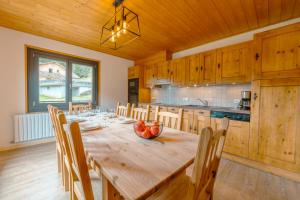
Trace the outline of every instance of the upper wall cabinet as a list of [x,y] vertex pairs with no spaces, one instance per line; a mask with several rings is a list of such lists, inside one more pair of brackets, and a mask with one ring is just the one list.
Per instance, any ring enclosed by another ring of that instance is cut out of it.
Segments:
[[157,74],[157,64],[151,64],[149,65],[145,65],[144,68],[144,81],[145,87],[152,87],[156,80]]
[[189,79],[188,84],[191,85],[195,85],[199,84],[200,80],[200,54],[197,54],[187,57],[187,62],[189,70]]
[[129,67],[128,70],[128,79],[139,78],[140,74],[140,66],[132,66],[134,67]]
[[172,84],[174,85],[183,86],[187,85],[188,79],[189,81],[188,75],[189,77],[189,71],[187,63],[187,59],[185,58],[180,58],[178,59],[172,60],[170,63],[170,71],[171,69],[170,75],[170,79]]
[[194,85],[211,83],[215,83],[216,79],[216,51],[214,50],[190,56],[186,59],[189,61],[187,62],[189,67],[189,79],[188,84],[190,85]]
[[300,77],[300,23],[296,24],[277,29],[261,33],[255,35],[255,59],[254,78],[257,79],[280,78],[291,77]]
[[200,57],[201,64],[200,67],[200,82],[201,84],[205,83],[206,84],[211,83],[215,83],[216,81],[216,51],[214,50],[212,51],[210,51],[202,53]]
[[251,76],[251,65],[253,56],[250,55],[252,55],[251,46],[251,42],[247,42],[239,44],[230,46],[222,48],[217,50],[217,71],[216,82],[219,83],[237,83],[250,82]]
[[163,61],[165,62],[159,62],[157,65],[157,83],[169,83],[170,81],[170,69],[169,62],[167,61]]

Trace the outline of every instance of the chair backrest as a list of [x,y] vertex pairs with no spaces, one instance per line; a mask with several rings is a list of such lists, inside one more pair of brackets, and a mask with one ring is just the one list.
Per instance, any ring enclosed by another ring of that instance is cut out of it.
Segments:
[[183,109],[179,109],[178,113],[166,112],[160,112],[160,110],[159,106],[156,107],[155,116],[155,121],[162,122],[166,127],[173,128],[179,130],[181,130],[182,122],[183,113]]
[[68,124],[64,126],[64,128],[66,132],[70,147],[72,159],[73,160],[72,167],[74,173],[78,178],[81,184],[85,198],[85,199],[92,200],[94,199],[90,176],[89,175],[89,171],[85,154],[83,143],[79,126],[78,122],[73,122],[70,124]]
[[149,121],[150,107],[150,105],[146,105],[148,106],[144,109],[145,108],[139,108],[135,107],[135,104],[132,104],[131,111],[131,118],[136,120],[140,120]]
[[92,105],[90,101],[88,104],[74,104],[71,102],[69,102],[69,113],[72,114],[76,114],[80,112],[87,111],[85,110],[90,110],[92,109]]
[[62,111],[59,111],[57,115],[56,114],[56,119],[58,124],[58,128],[59,134],[61,137],[64,150],[65,154],[67,158],[68,163],[71,168],[73,161],[71,153],[71,149],[67,135],[64,129],[64,125],[68,124],[67,123],[67,121],[65,115]]
[[54,132],[56,140],[56,141],[59,145],[61,148],[62,149],[63,149],[62,144],[62,139],[60,134],[59,133],[58,127],[56,119],[56,116],[58,112],[58,108],[51,106],[53,105],[48,105],[48,110],[50,118]]
[[128,104],[125,106],[120,105],[120,102],[117,103],[116,111],[116,115],[118,116],[125,117],[129,117],[130,111],[130,103],[126,103]]
[[217,130],[214,133],[211,127],[204,128],[200,135],[197,153],[194,163],[193,175],[192,176],[192,181],[195,187],[194,194],[194,199],[199,199],[203,194],[208,192],[212,193],[213,188],[215,179],[219,165],[225,141],[226,133],[228,128],[229,120],[225,117],[222,121],[222,125],[221,129]]

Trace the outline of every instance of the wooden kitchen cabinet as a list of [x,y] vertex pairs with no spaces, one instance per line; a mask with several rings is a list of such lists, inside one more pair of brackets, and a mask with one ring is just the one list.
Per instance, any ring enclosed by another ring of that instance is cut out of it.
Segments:
[[137,78],[139,79],[139,92],[138,101],[141,103],[146,103],[150,102],[150,98],[151,94],[149,93],[151,93],[150,89],[144,87],[144,68],[142,66],[136,65],[138,66],[133,66],[128,68],[128,79],[132,79]]
[[190,55],[187,59],[187,61],[189,68],[189,79],[188,84],[191,85],[198,85],[200,82],[200,54],[196,54],[191,56]]
[[171,69],[170,76],[171,84],[179,86],[184,86],[187,84],[188,80],[188,74],[189,76],[188,70],[187,59],[185,58],[181,58],[173,60],[170,63],[170,71]]
[[[234,120],[230,120],[229,123],[228,131],[227,131],[225,143],[223,151],[234,155],[246,158],[250,157],[249,156],[249,143],[250,127],[250,123],[248,122],[238,121]],[[216,130],[220,129],[222,121],[222,119],[216,118],[211,118],[211,127],[215,130]]]
[[255,59],[254,78],[257,79],[280,78],[295,77],[300,77],[300,23],[295,24],[284,27],[256,34],[254,38],[255,44]]
[[200,84],[206,84],[215,83],[216,81],[216,70],[217,66],[216,59],[217,58],[215,49],[214,51],[210,51],[202,53],[200,57],[201,64],[200,67]]
[[165,62],[159,62],[157,65],[157,82],[160,83],[169,83],[170,81],[170,75],[169,62],[167,61],[163,61]]
[[250,82],[251,76],[251,69],[252,65],[251,63],[253,58],[251,47],[252,42],[247,42],[239,44],[230,46],[222,48],[217,50],[217,63],[216,82],[219,83],[241,83]]
[[216,81],[216,66],[217,68],[216,61],[216,51],[214,50],[210,51],[199,54],[193,55],[188,57],[189,73],[189,78],[188,85],[199,85],[204,84],[215,83]]
[[187,132],[193,132],[193,126],[194,114],[194,110],[192,109],[183,109],[183,111],[182,126],[181,130]]
[[287,79],[257,80],[252,83],[252,94],[251,121],[252,125],[250,139],[250,157],[255,160],[278,167],[295,172],[300,172],[300,93],[300,78],[291,78]]
[[133,67],[129,67],[128,70],[128,79],[130,79],[139,78],[140,74],[140,66],[131,66]]
[[155,115],[156,107],[154,106],[150,106],[150,110],[149,119],[150,121],[154,121],[155,119]]
[[194,110],[193,124],[193,128],[192,132],[196,134],[201,134],[202,129],[207,127],[211,125],[210,116],[210,111],[208,110],[202,110],[196,109],[198,110]]
[[145,87],[152,87],[154,84],[156,80],[157,74],[157,64],[155,63],[156,64],[145,65],[144,68],[144,81]]

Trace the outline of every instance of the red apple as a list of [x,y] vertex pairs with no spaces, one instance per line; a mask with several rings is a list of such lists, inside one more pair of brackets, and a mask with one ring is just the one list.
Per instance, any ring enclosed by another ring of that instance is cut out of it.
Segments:
[[146,128],[142,134],[143,137],[148,139],[149,138],[152,136],[151,132],[149,127],[146,127]]
[[138,121],[135,125],[135,130],[138,132],[143,132],[144,131],[146,127],[144,121]]
[[160,131],[160,127],[157,125],[155,125],[151,127],[150,130],[152,135],[154,136],[158,135]]

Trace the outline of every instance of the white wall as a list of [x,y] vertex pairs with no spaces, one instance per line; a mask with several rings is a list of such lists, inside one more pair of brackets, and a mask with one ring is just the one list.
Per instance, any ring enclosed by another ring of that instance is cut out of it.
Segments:
[[25,63],[24,46],[25,44],[52,50],[65,53],[84,57],[101,61],[101,92],[99,100],[102,105],[110,107],[115,106],[116,101],[127,102],[127,67],[134,65],[133,61],[90,50],[72,45],[24,33],[1,27],[0,28],[0,107],[0,148],[8,146],[13,139],[13,115],[19,113],[25,113]]
[[272,25],[262,28],[258,29],[248,32],[229,37],[219,40],[202,45],[192,48],[177,52],[173,53],[172,57],[174,58],[178,58],[198,53],[218,48],[243,42],[252,40],[254,35],[254,34],[265,31],[292,24],[300,22],[300,18],[297,18],[290,20],[280,23]]

